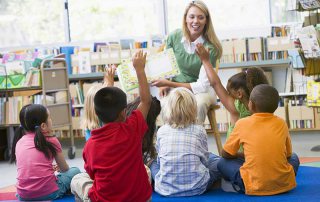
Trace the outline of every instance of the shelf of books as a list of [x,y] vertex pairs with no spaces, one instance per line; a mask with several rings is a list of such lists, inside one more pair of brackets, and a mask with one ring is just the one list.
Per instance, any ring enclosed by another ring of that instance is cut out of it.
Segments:
[[221,63],[220,65],[220,69],[239,68],[257,67],[273,67],[280,67],[287,68],[289,67],[291,63],[291,59],[287,58],[287,59],[266,60],[256,61],[245,61],[234,63]]

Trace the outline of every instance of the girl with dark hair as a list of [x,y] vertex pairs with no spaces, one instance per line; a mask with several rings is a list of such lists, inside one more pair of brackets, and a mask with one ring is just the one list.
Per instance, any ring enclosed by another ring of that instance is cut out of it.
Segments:
[[231,117],[231,124],[229,127],[227,134],[227,139],[234,128],[234,125],[237,120],[251,115],[248,109],[249,98],[251,92],[254,87],[260,84],[268,84],[268,81],[262,69],[256,67],[248,68],[247,70],[234,75],[228,80],[227,89],[225,89],[221,82],[220,78],[214,70],[209,57],[209,50],[201,44],[197,44],[196,51],[202,62],[205,68],[210,84],[214,89],[221,102],[229,112]]
[[[143,158],[144,164],[149,166],[150,162],[156,157],[156,152],[154,144],[154,137],[156,130],[156,122],[157,118],[160,113],[161,109],[160,101],[155,97],[153,97],[152,100],[151,104],[146,120],[148,127],[148,129],[144,136],[142,144],[142,148]],[[127,116],[129,116],[133,110],[136,110],[140,102],[140,97],[138,97],[132,102],[127,105]]]
[[[62,197],[70,188],[70,184],[72,177],[81,172],[77,167],[70,168],[66,162],[62,152],[62,148],[57,138],[51,135],[52,127],[52,122],[49,111],[43,105],[31,104],[23,107],[19,113],[20,127],[16,130],[13,142],[12,149],[11,163],[15,162],[17,166],[17,197],[21,200],[52,200]],[[57,165],[53,165],[53,160],[56,160]],[[58,175],[54,175],[55,171],[57,171]]]

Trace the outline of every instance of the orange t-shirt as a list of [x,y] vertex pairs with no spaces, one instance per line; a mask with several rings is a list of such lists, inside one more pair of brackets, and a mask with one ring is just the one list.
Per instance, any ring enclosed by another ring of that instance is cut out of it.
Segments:
[[240,173],[244,183],[247,195],[272,195],[288,191],[296,187],[295,174],[293,168],[288,162],[287,157],[290,157],[292,153],[292,147],[288,129],[285,121],[270,113],[256,113],[251,116],[238,120],[232,133],[224,146],[224,150],[231,155],[236,155],[239,149],[241,144],[243,145],[245,161],[240,169]]

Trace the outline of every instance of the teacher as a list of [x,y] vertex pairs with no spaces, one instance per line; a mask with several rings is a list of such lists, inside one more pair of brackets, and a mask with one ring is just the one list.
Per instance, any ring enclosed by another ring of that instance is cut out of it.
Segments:
[[197,101],[198,109],[198,123],[203,124],[205,120],[209,106],[216,102],[216,95],[208,80],[204,67],[202,67],[201,61],[196,52],[196,44],[201,43],[210,50],[210,60],[213,66],[216,66],[216,61],[222,56],[222,47],[215,33],[209,11],[206,5],[200,0],[189,2],[184,12],[182,29],[178,29],[170,33],[166,41],[166,49],[173,48],[174,53],[180,70],[180,74],[170,80],[163,79],[155,80],[151,83],[154,86],[160,87],[159,92],[161,97],[166,96],[171,88],[182,87],[186,87],[194,93]]

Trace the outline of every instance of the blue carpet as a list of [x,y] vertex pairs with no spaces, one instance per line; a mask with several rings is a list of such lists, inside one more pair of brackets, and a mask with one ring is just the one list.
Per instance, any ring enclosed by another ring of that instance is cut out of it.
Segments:
[[289,192],[277,195],[271,196],[247,196],[243,194],[229,193],[224,192],[220,189],[213,190],[209,192],[199,196],[187,197],[163,197],[156,193],[153,193],[152,198],[152,202],[168,202],[172,201],[177,202],[203,202],[222,201],[226,201],[230,202],[235,201],[253,201],[257,202],[262,201],[268,201],[272,202],[277,201],[320,201],[320,190],[319,192],[320,184],[320,168],[301,166],[299,169],[297,177],[297,187],[293,190]]
[[[153,193],[152,198],[152,202],[168,202],[172,201],[177,202],[201,202],[224,201],[232,202],[235,201],[252,201],[257,202],[261,201],[265,202],[268,201],[272,202],[277,201],[291,201],[320,201],[320,190],[319,192],[320,184],[320,168],[301,166],[299,169],[297,177],[297,182],[298,186],[293,190],[289,192],[273,196],[247,196],[243,194],[229,193],[224,192],[220,189],[213,190],[209,192],[199,196],[187,197],[163,197],[156,193]],[[59,202],[74,201],[74,197],[72,194],[61,199],[54,201]]]

